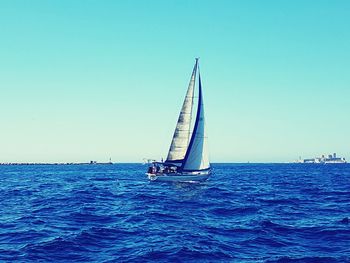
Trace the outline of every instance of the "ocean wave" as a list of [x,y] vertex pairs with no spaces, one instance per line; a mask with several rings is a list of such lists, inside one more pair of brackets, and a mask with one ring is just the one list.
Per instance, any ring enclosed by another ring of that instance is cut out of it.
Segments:
[[239,216],[256,213],[259,209],[259,208],[251,206],[246,206],[248,207],[240,207],[224,208],[226,207],[215,208],[211,210],[212,213],[219,216]]
[[148,182],[144,172],[145,167],[136,164],[102,166],[32,166],[0,167],[2,176],[0,198],[0,261],[9,262],[217,262],[350,262],[349,196],[350,182],[350,165],[340,167],[260,164],[233,164],[215,165],[215,173],[207,182],[198,184],[160,184]]
[[348,259],[346,259],[342,257],[338,258],[334,257],[317,257],[319,256],[311,257],[300,257],[294,258],[296,257],[290,257],[286,256],[278,259],[272,260],[267,260],[266,263],[333,263],[344,262],[348,262]]

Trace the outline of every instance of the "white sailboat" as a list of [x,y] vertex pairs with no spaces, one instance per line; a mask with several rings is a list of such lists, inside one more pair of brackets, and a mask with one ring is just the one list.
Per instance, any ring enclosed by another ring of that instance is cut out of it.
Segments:
[[[164,162],[160,162],[152,161],[147,173],[149,179],[153,181],[179,181],[183,182],[194,181],[203,181],[208,179],[211,173],[211,169],[207,149],[207,139],[205,127],[203,100],[201,81],[198,64],[198,59],[196,59],[185,98],[177,123],[166,161]],[[195,121],[192,132],[191,131],[192,109],[193,111],[195,83],[197,72],[198,70],[198,103]]]

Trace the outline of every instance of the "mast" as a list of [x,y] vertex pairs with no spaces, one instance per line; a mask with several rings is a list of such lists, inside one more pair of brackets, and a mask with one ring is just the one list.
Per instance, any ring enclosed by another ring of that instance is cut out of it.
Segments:
[[191,123],[193,106],[194,90],[197,69],[198,63],[198,57],[196,60],[192,73],[186,95],[179,116],[167,157],[166,162],[171,163],[177,163],[181,165],[186,153],[189,144]]
[[184,159],[181,168],[182,171],[196,171],[205,170],[210,168],[210,166],[207,148],[207,138],[205,130],[205,125],[204,112],[202,91],[201,80],[199,69],[198,68],[199,76],[199,94],[198,105],[195,123],[191,139]]

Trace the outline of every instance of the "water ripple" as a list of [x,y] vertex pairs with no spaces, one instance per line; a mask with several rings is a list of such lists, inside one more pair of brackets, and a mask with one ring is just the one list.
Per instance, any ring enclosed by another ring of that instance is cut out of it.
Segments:
[[137,164],[118,164],[114,165],[70,165],[0,166],[0,261],[11,262],[218,262],[350,262],[350,190],[350,165],[340,165],[248,164],[214,164],[215,174],[207,182],[196,184],[181,183],[167,184],[147,181],[144,173],[145,167]]

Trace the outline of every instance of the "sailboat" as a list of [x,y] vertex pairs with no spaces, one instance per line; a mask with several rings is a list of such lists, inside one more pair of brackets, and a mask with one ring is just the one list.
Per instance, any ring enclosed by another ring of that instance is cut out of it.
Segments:
[[[175,182],[204,181],[208,179],[211,174],[211,170],[207,148],[207,139],[205,127],[203,100],[201,80],[199,69],[198,58],[196,58],[195,64],[192,73],[184,101],[180,112],[175,130],[166,160],[160,162],[154,161],[150,162],[150,165],[146,174],[151,181],[166,181]],[[191,124],[192,118],[192,114],[194,103],[194,96],[197,71],[198,73],[198,99],[197,110],[193,130]]]

